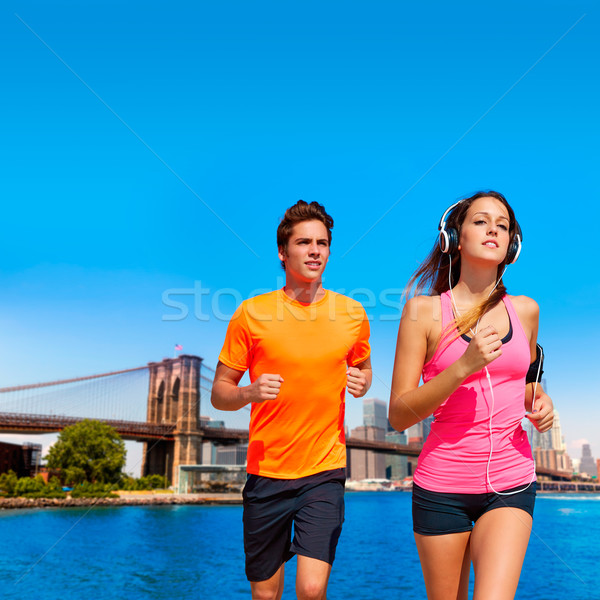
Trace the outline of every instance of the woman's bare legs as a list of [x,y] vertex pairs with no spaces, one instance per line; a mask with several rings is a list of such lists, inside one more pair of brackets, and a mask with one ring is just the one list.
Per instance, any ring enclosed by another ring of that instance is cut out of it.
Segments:
[[470,545],[475,577],[475,584],[473,600],[513,600],[516,591],[532,527],[532,518],[526,511],[511,507],[493,509],[481,516],[477,521],[472,532]]
[[467,600],[470,565],[470,539],[471,531],[451,534],[426,536],[414,533],[426,587],[428,600]]

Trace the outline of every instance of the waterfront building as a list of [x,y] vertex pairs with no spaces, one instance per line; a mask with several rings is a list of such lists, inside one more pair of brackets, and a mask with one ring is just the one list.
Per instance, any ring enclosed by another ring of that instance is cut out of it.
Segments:
[[565,449],[565,451],[559,455],[559,470],[567,471],[573,474],[573,467],[572,460],[568,454]]
[[552,434],[552,430],[543,433],[539,432],[528,420],[527,432],[530,440],[531,447],[535,449],[538,448],[544,450],[549,450],[554,449],[553,444],[555,438]]
[[[356,480],[371,479],[384,479],[386,469],[385,456],[382,454],[364,450],[352,449],[347,452],[347,473],[348,479]],[[360,439],[376,441],[385,441],[385,430],[377,427],[367,426],[359,426],[351,431],[351,436]]]
[[432,423],[434,419],[432,414],[421,421],[413,425],[406,430],[408,440],[408,444],[422,445],[425,441],[430,432]]
[[363,400],[363,425],[369,427],[374,427],[382,429],[386,431],[389,425],[387,415],[388,414],[387,403],[382,400],[374,398],[368,398]]
[[582,449],[582,453],[579,468],[579,474],[586,474],[592,477],[597,477],[598,473],[596,462],[593,457],[591,453],[591,448],[589,444],[583,444]]
[[[545,468],[573,472],[573,466],[572,461],[566,450],[566,445],[561,426],[559,412],[555,408],[554,413],[554,421],[551,430],[543,433],[539,432],[528,419],[524,419],[524,427],[527,433],[534,455],[537,465]],[[547,392],[547,383],[545,378],[542,378],[542,386]]]
[[[218,445],[212,442],[205,441],[201,444],[200,453],[200,465],[245,465],[247,453],[248,443],[229,445]],[[202,416],[200,418],[203,427],[214,428],[225,428],[225,422],[222,420],[214,420],[208,417]]]
[[42,445],[33,443],[15,444],[4,442],[0,442],[0,473],[5,473],[11,470],[16,473],[17,477],[31,477],[36,475],[40,469],[42,453]]
[[216,457],[213,456],[214,452],[214,444],[208,441],[204,441],[201,445],[200,452],[200,457],[199,464],[204,465],[211,465]]
[[[363,425],[352,430],[350,436],[362,439],[376,441],[386,441],[386,433],[390,428],[387,413],[387,403],[377,398],[365,398],[363,402]],[[382,454],[364,450],[352,449],[347,452],[347,478],[351,480],[374,479],[382,479],[386,477],[386,456]]]
[[550,430],[551,444],[552,448],[559,452],[566,452],[566,445],[562,431],[560,423],[560,418],[558,410],[554,410],[554,420],[552,429]]
[[[408,457],[399,455],[387,454],[385,457],[385,468],[386,478],[395,481],[402,480],[410,475]],[[385,435],[385,441],[389,443],[406,444],[408,443],[408,438],[405,432],[398,432],[392,429],[391,431],[387,431]]]
[[220,465],[237,465],[242,466],[246,464],[248,443],[240,444],[224,446],[216,446],[215,459],[213,464]]
[[566,452],[558,452],[553,449],[547,449],[535,448],[533,451],[534,458],[537,466],[552,470],[565,471],[573,474],[573,462]]
[[[550,432],[541,433],[533,426],[529,420],[524,420],[524,427],[527,433],[531,447],[534,451],[538,448],[542,450],[548,450],[552,449],[553,437]],[[547,388],[546,379],[543,377],[541,383],[544,389],[547,393]]]
[[[248,443],[220,445],[209,441],[205,441],[200,444],[199,457],[199,463],[194,465],[181,465],[179,475],[183,478],[178,480],[177,487],[179,493],[188,493],[220,491],[241,491],[245,480],[245,471]],[[200,416],[202,427],[213,428],[225,428],[225,422],[221,420],[213,420],[208,417]]]
[[547,469],[556,470],[566,470],[560,468],[559,465],[558,455],[556,451],[552,449],[544,449],[537,447],[533,451],[535,462],[538,467],[542,467]]

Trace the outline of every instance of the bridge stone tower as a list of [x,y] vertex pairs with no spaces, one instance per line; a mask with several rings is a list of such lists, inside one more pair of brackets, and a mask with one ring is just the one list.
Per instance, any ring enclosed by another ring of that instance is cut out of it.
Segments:
[[199,464],[202,438],[200,427],[200,378],[202,358],[191,355],[182,355],[177,358],[149,363],[150,380],[147,407],[147,423],[173,426],[174,441],[162,440],[155,442],[145,442],[144,447],[142,475],[156,474],[165,475],[174,486],[178,484],[179,465]]

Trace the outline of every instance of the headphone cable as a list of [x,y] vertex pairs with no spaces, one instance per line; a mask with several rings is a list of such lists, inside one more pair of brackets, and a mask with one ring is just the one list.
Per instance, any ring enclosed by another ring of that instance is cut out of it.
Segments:
[[[490,450],[486,466],[486,477],[487,483],[494,493],[501,495],[513,495],[524,491],[529,488],[535,479],[536,475],[536,470],[535,459],[532,451],[533,468],[533,472],[531,480],[524,488],[508,492],[498,492],[492,485],[489,474],[489,470],[493,454],[493,437],[492,420],[495,403],[495,396],[490,374],[487,365],[484,369],[490,390],[492,402],[490,410],[488,424],[490,444]],[[449,273],[448,277],[450,294],[453,307],[456,315],[460,316],[453,293],[451,280],[452,262],[451,256],[449,253]],[[533,392],[532,407],[532,412],[534,412],[535,395],[537,391],[537,386],[541,365],[540,361]],[[487,297],[489,298],[501,281],[508,265],[506,263],[501,275]],[[475,327],[475,331],[471,328],[469,328],[473,336],[476,335],[482,315],[477,321]]]

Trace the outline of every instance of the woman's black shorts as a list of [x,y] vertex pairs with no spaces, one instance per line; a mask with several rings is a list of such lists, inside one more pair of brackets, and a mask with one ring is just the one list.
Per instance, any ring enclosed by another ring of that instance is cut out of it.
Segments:
[[[521,509],[533,516],[536,490],[535,481],[525,489],[509,495],[493,493],[469,494],[438,492],[430,491],[413,484],[412,501],[413,527],[414,532],[423,535],[439,535],[462,532],[471,531],[475,521],[488,511],[498,508],[509,507]],[[506,490],[501,491],[505,493],[519,490],[525,486],[520,486]]]

